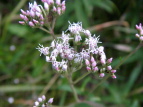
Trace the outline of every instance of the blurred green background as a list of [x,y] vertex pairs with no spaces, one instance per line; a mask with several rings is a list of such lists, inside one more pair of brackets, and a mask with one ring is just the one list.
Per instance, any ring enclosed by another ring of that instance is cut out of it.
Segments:
[[[143,71],[142,73],[143,65],[143,49],[141,48],[126,61],[117,71],[117,79],[110,78],[98,86],[96,85],[102,81],[102,79],[98,78],[96,74],[90,74],[77,84],[75,86],[78,93],[79,97],[82,101],[88,101],[87,105],[86,103],[78,104],[74,104],[74,99],[67,81],[64,77],[55,75],[55,72],[51,68],[51,64],[47,63],[44,56],[40,57],[40,53],[35,49],[39,43],[45,46],[49,45],[52,39],[50,35],[38,29],[33,29],[27,26],[20,25],[17,21],[21,20],[19,17],[21,7],[24,10],[28,9],[28,2],[33,2],[33,0],[1,0],[0,3],[0,107],[31,107],[34,103],[34,102],[40,95],[45,94],[47,98],[54,97],[54,101],[53,104],[63,107],[63,105],[73,105],[77,107],[143,107]],[[66,11],[63,15],[58,18],[55,29],[55,33],[59,34],[67,29],[68,25],[68,21],[73,22],[82,22],[84,28],[90,30],[93,34],[100,35],[100,40],[105,48],[106,53],[108,58],[112,57],[114,58],[113,67],[114,67],[127,55],[136,48],[139,43],[139,41],[135,36],[136,31],[135,26],[136,24],[143,23],[143,0],[66,0]],[[83,69],[74,73],[74,79],[79,77],[87,71],[83,67]],[[42,2],[39,0],[38,3]]]

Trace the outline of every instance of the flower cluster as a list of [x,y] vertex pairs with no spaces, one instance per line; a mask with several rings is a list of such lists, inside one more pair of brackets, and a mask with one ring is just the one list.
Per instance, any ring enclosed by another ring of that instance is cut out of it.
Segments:
[[63,30],[62,36],[57,38],[57,39],[52,41],[50,47],[44,47],[43,45],[39,45],[37,49],[43,54],[46,56],[46,61],[52,63],[52,66],[57,72],[62,73],[70,70],[70,72],[73,72],[78,70],[83,66],[85,65],[88,72],[98,72],[99,76],[100,77],[104,77],[105,73],[110,73],[113,79],[117,77],[113,74],[117,71],[113,69],[112,69],[111,65],[110,65],[112,61],[112,58],[108,59],[106,59],[106,55],[104,51],[104,47],[102,46],[98,46],[98,44],[102,42],[99,41],[99,36],[97,37],[94,35],[92,36],[89,30],[86,30],[82,28],[82,23],[78,22],[79,23],[75,23],[71,24],[69,21],[69,26],[67,30],[64,32]]
[[61,2],[61,0],[55,0],[57,1],[51,0],[42,0],[42,1],[44,4],[44,6],[40,5],[39,6],[35,0],[33,4],[31,3],[29,3],[29,10],[25,11],[21,9],[21,13],[20,16],[22,20],[23,18],[23,21],[19,21],[19,23],[24,25],[26,24],[32,27],[39,27],[51,22],[52,22],[53,19],[62,14],[63,14],[66,8],[65,3],[65,1]]
[[51,98],[48,100],[49,101],[45,103],[46,98],[44,94],[41,98],[40,96],[37,101],[36,101],[34,106],[32,107],[50,107],[51,103],[52,105],[53,99],[54,98]]
[[136,34],[136,37],[139,38],[140,41],[143,41],[143,28],[141,23],[138,25],[136,25],[136,28],[139,32],[139,34]]

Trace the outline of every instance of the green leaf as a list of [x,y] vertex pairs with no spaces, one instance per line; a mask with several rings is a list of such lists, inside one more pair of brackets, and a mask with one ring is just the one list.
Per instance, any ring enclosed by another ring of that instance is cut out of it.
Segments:
[[141,71],[142,65],[141,66],[140,64],[136,66],[133,70],[130,76],[128,81],[125,86],[124,91],[124,93],[126,96],[131,89],[135,83],[136,80],[142,70]]
[[[29,31],[27,27],[19,24],[10,24],[8,28],[8,31],[13,34],[18,36],[23,37],[27,35],[25,34],[29,32]],[[32,28],[31,27],[31,29],[32,29]]]
[[82,2],[79,0],[74,1],[76,2],[75,5],[75,10],[76,16],[78,20],[78,21],[83,22],[83,26],[87,27],[88,26],[89,26],[87,15],[86,15],[84,10],[83,7]]

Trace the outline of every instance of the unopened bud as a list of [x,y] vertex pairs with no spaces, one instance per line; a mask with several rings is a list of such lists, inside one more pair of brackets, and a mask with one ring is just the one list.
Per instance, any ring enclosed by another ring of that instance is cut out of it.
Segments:
[[101,73],[100,72],[99,77],[103,78],[105,75],[104,73]]
[[113,73],[112,78],[115,79],[116,79],[116,77]]
[[25,15],[27,15],[27,13],[23,10],[21,8],[21,13]]
[[143,36],[142,36],[139,38],[141,42],[142,40],[143,42]]
[[93,72],[97,72],[99,70],[98,67],[94,67],[93,70]]
[[59,5],[61,4],[61,0],[56,0],[56,4]]
[[115,70],[111,70],[111,73],[115,73],[117,71]]
[[35,103],[35,106],[39,106],[39,102],[37,100]]
[[138,34],[134,35],[138,38],[141,36]]
[[34,27],[35,26],[34,23],[30,21],[29,24],[29,26]]
[[50,103],[53,103],[53,98],[50,98],[48,102],[48,103],[52,104]]
[[96,61],[92,63],[92,67],[95,67],[97,65]]
[[88,66],[90,66],[90,63],[88,59],[85,59],[85,64]]
[[111,58],[107,60],[107,63],[110,64],[112,62],[113,58]]
[[106,64],[105,60],[103,59],[100,60],[101,64]]
[[43,102],[45,99],[46,101],[46,98],[44,94],[42,97]]
[[42,98],[38,98],[38,101],[41,102],[42,102]]
[[109,71],[113,69],[112,68],[111,66],[107,66],[107,70]]
[[45,1],[44,3],[44,7],[48,12],[49,8],[49,6]]
[[91,68],[88,66],[85,68],[89,71],[91,71]]
[[26,23],[23,21],[19,21],[20,24],[24,25]]
[[92,63],[96,61],[95,60],[93,56],[91,56],[91,61]]

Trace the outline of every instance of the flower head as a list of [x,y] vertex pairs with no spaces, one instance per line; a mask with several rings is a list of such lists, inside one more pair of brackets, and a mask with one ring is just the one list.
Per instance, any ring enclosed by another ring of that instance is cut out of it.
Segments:
[[[65,3],[65,1],[61,2],[60,0],[53,1],[55,0],[41,0],[43,3],[43,5],[36,4],[38,3],[35,0],[34,3],[29,3],[29,10],[24,11],[24,10],[21,9],[21,13],[20,16],[22,20],[25,20],[23,21],[19,21],[19,23],[24,25],[28,25],[32,27],[40,27],[45,25],[46,24],[51,24],[46,22],[50,22],[54,20],[53,19],[60,15],[64,13],[66,8]],[[51,16],[54,18],[50,20],[51,19],[46,17],[50,17]]]
[[[99,35],[97,38],[94,34],[93,37],[89,31],[82,28],[82,24],[81,22],[75,23],[70,23],[69,21],[69,25],[68,29],[64,32],[63,30],[61,37],[59,37],[51,42],[51,46],[47,47],[43,47],[43,45],[39,45],[39,47],[37,48],[41,53],[42,54],[46,55],[46,60],[47,62],[51,62],[52,64],[53,69],[60,73],[68,72],[69,67],[70,67],[74,68],[74,72],[75,71],[79,69],[84,65],[86,66],[87,71],[92,72],[97,72],[99,73],[99,77],[104,77],[105,73],[111,73],[112,78],[116,70],[113,70],[111,65],[110,65],[112,61],[112,58],[106,60],[106,55],[104,51],[104,47],[102,46],[98,46],[98,44],[102,42],[99,41]],[[82,40],[82,35],[80,34],[84,34],[86,38]],[[80,44],[80,46],[77,45]]]

